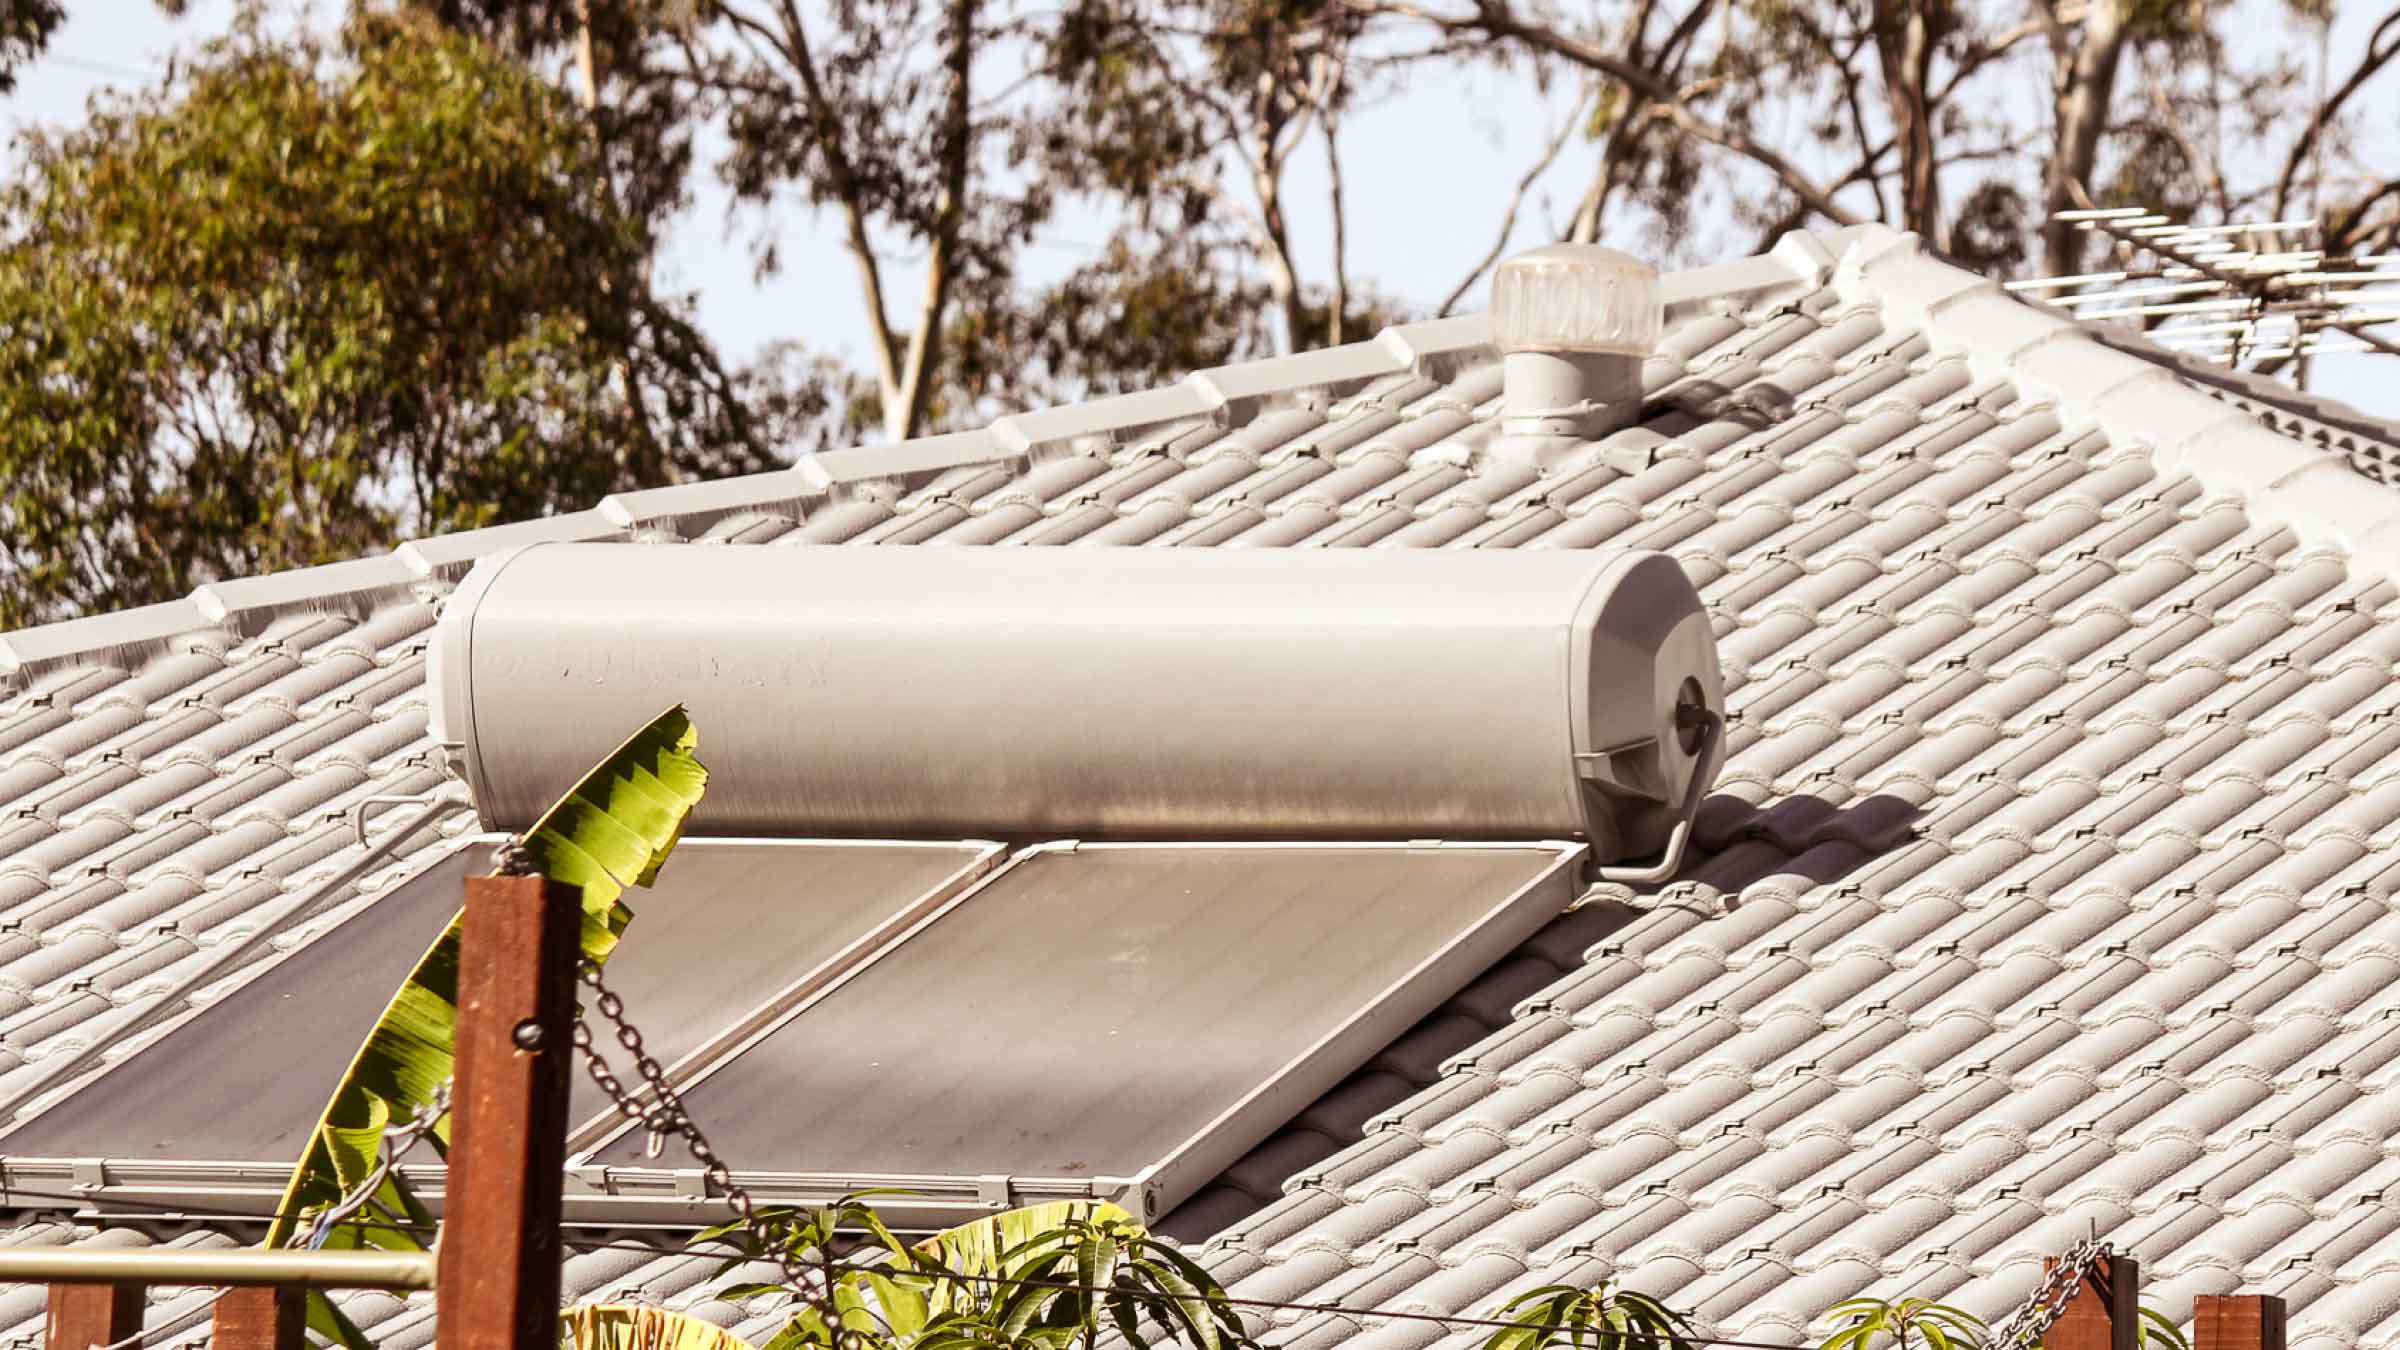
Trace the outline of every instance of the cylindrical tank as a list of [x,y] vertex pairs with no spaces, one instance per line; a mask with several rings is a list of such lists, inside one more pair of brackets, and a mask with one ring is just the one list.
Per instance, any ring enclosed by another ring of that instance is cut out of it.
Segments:
[[480,561],[446,603],[432,648],[433,722],[489,828],[521,830],[626,735],[674,702],[689,707],[711,775],[692,833],[1039,838],[1587,839],[1603,863],[1663,848],[1701,761],[1696,730],[1724,707],[1713,636],[1691,582],[1665,554],[1625,551],[1039,549],[998,547],[727,547],[560,543],[529,546]]

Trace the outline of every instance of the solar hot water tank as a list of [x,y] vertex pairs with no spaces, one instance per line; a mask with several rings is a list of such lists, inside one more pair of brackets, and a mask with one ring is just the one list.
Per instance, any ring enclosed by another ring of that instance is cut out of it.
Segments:
[[1250,550],[961,547],[703,547],[549,542],[479,561],[446,604],[432,649],[433,721],[490,829],[520,830],[622,736],[673,702],[690,708],[713,777],[690,828],[695,835],[1253,840],[1580,839],[1602,865],[1673,853],[1721,758],[1723,690],[1712,632],[1693,585],[1669,556],[1637,551]]

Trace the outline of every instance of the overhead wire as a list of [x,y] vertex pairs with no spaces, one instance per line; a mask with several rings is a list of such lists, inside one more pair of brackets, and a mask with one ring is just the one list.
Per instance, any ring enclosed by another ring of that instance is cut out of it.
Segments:
[[[1367,1309],[1346,1305],[1263,1299],[1227,1294],[1220,1298],[1178,1295],[1157,1291],[1030,1278],[978,1275],[936,1268],[899,1272],[887,1267],[852,1267],[881,1274],[908,1273],[957,1282],[1011,1285],[1095,1294],[1121,1294],[1165,1304],[1189,1305],[1193,1302],[1223,1303],[1231,1307],[1289,1311],[1354,1318],[1431,1323],[1447,1326],[1502,1330],[1523,1328],[1524,1322],[1465,1314],[1444,1314],[1406,1310]],[[1740,1350],[1807,1350],[1789,1344],[1680,1334],[1679,1339],[1690,1345],[1731,1347]],[[1627,1339],[1648,1339],[1642,1333],[1594,1328],[1575,1329],[1591,1336]],[[593,1250],[623,1250],[619,1246],[608,1244]]]
[[[1521,1322],[1469,1314],[1444,1314],[1411,1310],[1373,1309],[1341,1304],[1258,1298],[1228,1293],[1219,1302],[1234,1308],[1499,1330],[1522,1326]],[[1161,1303],[1189,1303],[1188,1299],[1161,1292],[1060,1281],[977,1275],[937,1268],[920,1268],[908,1273],[957,1282],[982,1284],[1013,1283],[1021,1286],[1091,1294],[1122,1294]],[[562,1232],[562,1243],[571,1253],[621,1252],[659,1257],[690,1256],[721,1261],[725,1253],[663,1247],[647,1243],[618,1240],[579,1241],[571,1228]],[[219,1219],[264,1224],[289,1214],[185,1208],[154,1222]],[[1692,1334],[1680,1338],[1691,1346],[1724,1347],[1728,1350],[1808,1350],[1796,1345]],[[339,1227],[425,1236],[437,1235],[440,1226],[353,1217]],[[9,1187],[8,1196],[89,1203],[88,1195]],[[864,1273],[895,1274],[895,1268],[837,1260],[832,1267],[836,1274]],[[1633,1334],[1594,1329],[1589,1334],[1596,1336],[1628,1336]]]

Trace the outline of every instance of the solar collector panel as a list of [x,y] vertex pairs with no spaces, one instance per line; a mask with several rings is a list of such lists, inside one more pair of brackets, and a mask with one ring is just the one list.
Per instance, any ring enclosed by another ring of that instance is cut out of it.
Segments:
[[[661,871],[657,889],[628,893],[636,918],[607,966],[606,979],[639,1023],[648,1052],[668,1066],[740,1037],[878,943],[897,934],[997,861],[998,847],[984,844],[869,844],[810,841],[686,841]],[[570,1120],[583,1121],[607,1113],[608,1102],[578,1065],[573,1078]]]
[[[1090,845],[1029,850],[839,985],[713,1067],[682,1095],[719,1153],[741,1171],[887,1178],[989,1176],[1093,1180],[1099,1191],[1139,1187],[1147,1213],[1163,1212],[1369,1057],[1572,900],[1574,846]],[[645,1133],[627,1129],[587,1154],[610,1169],[670,1166],[647,1159]]]
[[9,1157],[126,1157],[296,1161],[308,1131],[394,991],[457,909],[463,877],[488,868],[489,848],[478,846],[454,853],[124,1060],[0,1139],[0,1154]]
[[[146,1159],[289,1164],[383,1007],[460,904],[462,878],[488,866],[489,846],[478,845],[447,857],[0,1138],[0,1157]],[[885,843],[685,839],[651,888],[628,894],[636,918],[609,964],[609,981],[639,1012],[650,1052],[669,1063],[724,1038],[738,1038],[758,1018],[940,903],[995,861],[996,847],[972,843]],[[606,1104],[580,1071],[573,1079],[575,1117],[598,1115]]]

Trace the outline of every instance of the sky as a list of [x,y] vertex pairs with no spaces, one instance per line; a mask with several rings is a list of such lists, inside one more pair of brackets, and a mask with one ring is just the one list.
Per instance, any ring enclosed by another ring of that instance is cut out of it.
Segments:
[[[1520,77],[1443,72],[1439,89],[1424,87],[1353,112],[1344,120],[1343,161],[1350,276],[1380,292],[1429,312],[1491,246],[1502,203],[1563,115],[1562,94],[1545,95]],[[704,182],[687,217],[673,229],[657,275],[664,285],[694,293],[701,325],[729,359],[741,360],[770,340],[793,339],[864,368],[867,331],[854,274],[832,219],[796,205],[776,213],[784,270],[763,280],[754,275],[751,247],[759,217],[728,223],[723,190]],[[169,20],[148,0],[85,0],[0,108],[8,128],[79,121],[87,97],[102,88],[154,82],[174,52],[226,29],[234,0],[193,0],[184,19]],[[1331,234],[1324,160],[1312,147],[1296,157],[1287,191],[1300,265],[1311,278],[1329,275]],[[2400,421],[2400,356],[2323,357],[2311,385],[2315,391]],[[1061,276],[1097,253],[1105,235],[1100,222],[1068,212],[1035,238],[1024,267],[1031,282]],[[2379,143],[2367,147],[2387,172],[2400,172],[2400,68],[2388,68],[2358,105],[2360,122]],[[1546,221],[1564,218],[1585,168],[1564,161],[1528,199],[1513,241],[1518,248],[1541,242]],[[2337,72],[2354,60],[2387,4],[2337,3],[2330,53]],[[888,294],[906,307],[922,275],[906,258],[886,264]],[[2284,22],[2277,0],[2243,0],[2242,22]],[[1428,191],[1427,165],[1440,165],[1439,191]]]

